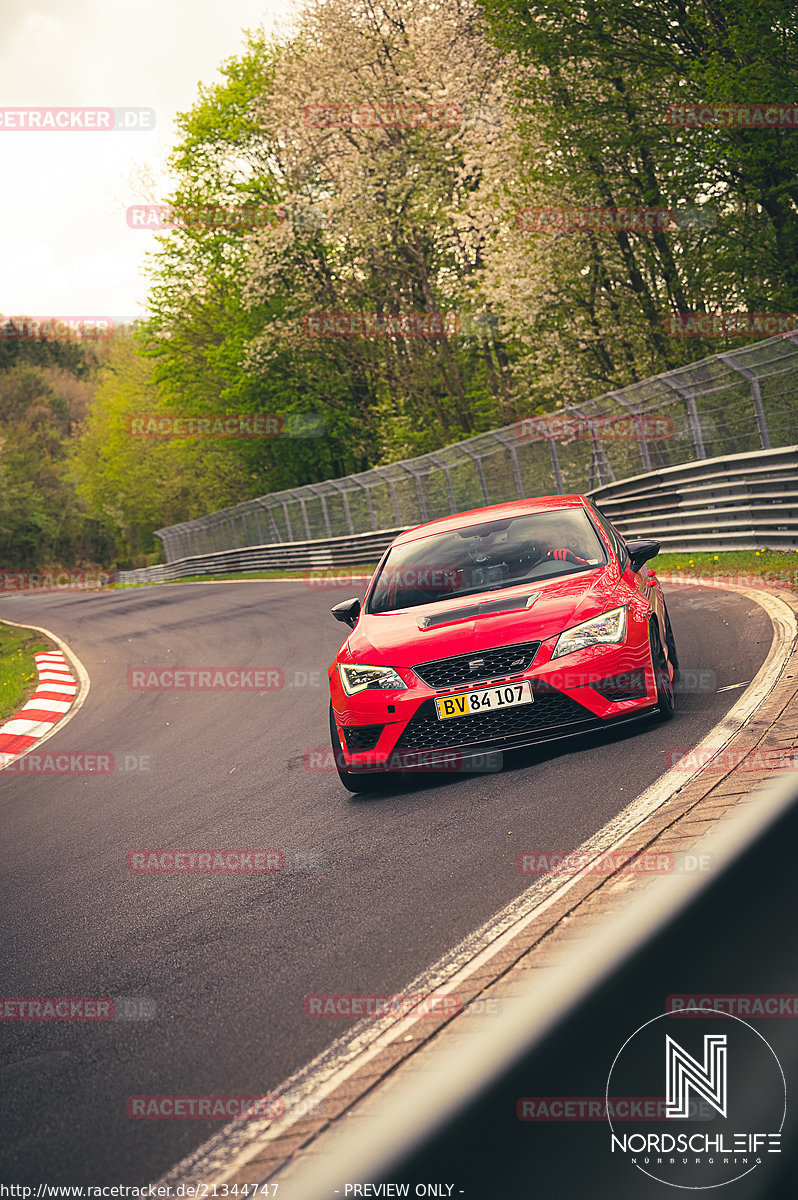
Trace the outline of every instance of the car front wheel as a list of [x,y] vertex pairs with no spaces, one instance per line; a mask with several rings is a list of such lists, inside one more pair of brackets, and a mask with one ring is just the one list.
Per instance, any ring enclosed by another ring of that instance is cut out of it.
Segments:
[[673,633],[667,607],[664,608],[665,631],[665,636],[668,655],[670,662],[676,672],[679,666],[678,657]]
[[675,707],[674,686],[670,676],[668,661],[660,637],[658,626],[656,620],[651,620],[649,637],[652,663],[655,676],[660,720],[665,721],[673,718]]
[[336,770],[343,786],[353,793],[366,793],[378,790],[385,781],[385,774],[379,772],[364,774],[352,773],[345,768],[345,760],[336,725],[332,705],[330,704],[329,712],[331,744]]

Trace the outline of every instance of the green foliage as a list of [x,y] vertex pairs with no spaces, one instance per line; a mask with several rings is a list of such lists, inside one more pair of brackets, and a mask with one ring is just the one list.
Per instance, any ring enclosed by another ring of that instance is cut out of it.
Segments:
[[680,358],[701,356],[721,347],[703,340],[689,345],[663,341],[661,318],[669,311],[794,311],[798,306],[798,142],[792,129],[755,129],[741,126],[684,128],[667,121],[668,108],[695,105],[794,105],[798,78],[798,33],[796,0],[732,0],[721,7],[706,0],[685,0],[677,6],[616,0],[586,6],[563,0],[480,0],[498,45],[525,67],[514,88],[517,102],[543,132],[543,149],[530,165],[530,182],[546,185],[571,202],[701,207],[713,223],[682,236],[630,237],[621,233],[597,251],[609,270],[597,283],[608,304],[612,291],[634,301],[630,318],[647,350],[641,355],[633,336],[623,338],[631,372],[642,378],[655,364],[676,365]]
[[241,463],[228,442],[190,438],[161,438],[132,436],[130,418],[169,411],[152,380],[152,364],[139,353],[135,338],[113,342],[107,363],[101,370],[92,408],[72,457],[71,469],[79,495],[96,518],[118,531],[118,553],[121,564],[158,554],[159,547],[153,530],[227,505],[245,486]]
[[92,390],[86,379],[94,367],[93,359],[77,345],[28,341],[15,343],[15,353],[6,358],[6,370],[0,370],[0,568],[19,569],[36,566],[94,564],[107,560],[114,543],[109,531],[87,515],[78,502],[68,472],[68,453],[78,421]]
[[[431,7],[404,0],[365,6],[357,0],[308,0],[289,38],[252,34],[178,122],[170,205],[186,226],[161,235],[150,263],[149,317],[139,335],[90,350],[77,344],[0,340],[0,561],[12,566],[117,560],[138,566],[160,555],[155,530],[261,494],[359,471],[639,381],[741,341],[671,336],[664,325],[668,314],[709,311],[793,312],[798,310],[798,130],[686,127],[668,121],[671,106],[794,104],[798,79],[796,0],[680,1],[679,6],[639,0],[443,0]],[[152,412],[179,415],[312,413],[325,424],[322,438],[159,439],[131,437],[128,418]],[[518,210],[530,206],[671,209],[682,215],[676,228],[534,233],[518,228]],[[307,318],[317,314],[452,314],[464,327],[435,338],[312,336]],[[451,126],[413,121],[314,123],[303,114],[329,105],[340,112],[421,108],[438,103],[462,114]],[[716,419],[715,453],[742,439],[749,403],[742,393]],[[793,415],[786,407],[775,435],[787,439]]]
[[35,690],[38,677],[34,655],[37,651],[49,651],[54,648],[42,640],[41,634],[34,630],[0,623],[0,722],[15,714]]

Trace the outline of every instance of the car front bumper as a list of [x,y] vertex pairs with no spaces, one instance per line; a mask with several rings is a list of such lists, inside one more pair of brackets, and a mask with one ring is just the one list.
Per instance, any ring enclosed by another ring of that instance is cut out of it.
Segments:
[[[424,770],[452,769],[459,762],[466,771],[468,759],[604,729],[656,712],[657,692],[646,633],[619,645],[598,645],[552,660],[550,655],[556,639],[543,643],[530,668],[522,674],[472,682],[455,688],[435,689],[426,685],[411,669],[398,669],[408,686],[406,690],[366,690],[349,698],[343,690],[335,663],[330,672],[331,699],[346,769],[353,773],[419,769]],[[436,714],[435,698],[522,680],[531,681],[533,703],[440,721]]]

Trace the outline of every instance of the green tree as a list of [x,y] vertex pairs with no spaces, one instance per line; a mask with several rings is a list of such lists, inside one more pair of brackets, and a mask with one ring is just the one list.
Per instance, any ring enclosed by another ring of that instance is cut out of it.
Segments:
[[131,419],[137,416],[170,412],[152,378],[152,363],[139,353],[136,338],[114,340],[106,365],[101,369],[94,402],[71,457],[71,472],[79,495],[92,515],[116,531],[119,563],[139,565],[160,559],[160,546],[153,532],[159,527],[202,515],[235,502],[246,487],[242,465],[229,443],[223,441],[141,436],[132,433]]
[[[71,356],[46,354],[51,348],[34,342],[19,343],[17,353],[11,357],[12,365],[0,373],[0,563],[10,570],[34,566],[93,565],[104,561],[113,545],[107,531],[84,512],[76,496],[68,472],[67,453],[75,428],[75,415],[86,402],[92,387],[63,366],[45,367],[33,363],[70,361]],[[71,359],[78,369],[89,366],[78,351]]]

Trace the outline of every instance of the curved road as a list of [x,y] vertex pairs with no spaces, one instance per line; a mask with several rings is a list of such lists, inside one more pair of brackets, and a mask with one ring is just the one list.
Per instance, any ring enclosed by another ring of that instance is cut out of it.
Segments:
[[[4,1130],[0,1175],[3,1183],[142,1184],[157,1177],[222,1126],[217,1121],[129,1119],[125,1100],[135,1094],[264,1094],[346,1030],[346,1021],[304,1017],[305,993],[393,993],[530,884],[514,867],[519,850],[571,851],[663,773],[668,748],[695,745],[739,697],[742,689],[717,690],[752,679],[771,645],[771,627],[762,609],[738,595],[694,588],[666,589],[682,665],[713,690],[684,692],[671,724],[628,727],[611,736],[516,752],[500,774],[415,778],[372,797],[351,798],[331,770],[309,769],[328,744],[326,670],[343,635],[328,609],[347,593],[310,590],[299,583],[248,582],[169,586],[93,594],[0,596],[0,618],[43,626],[63,638],[87,666],[91,691],[82,710],[39,751],[143,756],[150,770],[50,777],[0,772],[3,943],[0,996],[142,997],[155,1004],[155,1018],[97,1023],[3,1022],[0,1032],[0,1114]],[[128,850],[142,848],[279,848],[287,866],[281,874],[217,875],[132,874],[125,866]],[[264,691],[142,691],[129,688],[127,671],[147,667],[272,668],[284,672],[285,687]]]

